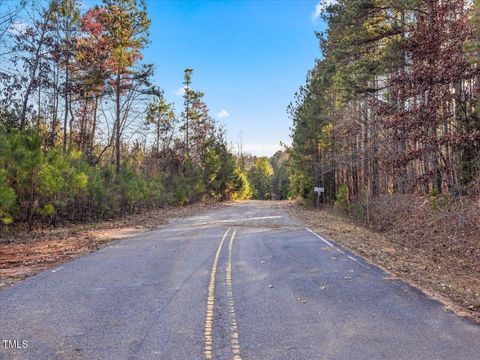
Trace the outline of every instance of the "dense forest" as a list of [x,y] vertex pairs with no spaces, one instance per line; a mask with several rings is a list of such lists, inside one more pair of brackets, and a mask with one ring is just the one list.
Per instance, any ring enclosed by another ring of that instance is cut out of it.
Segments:
[[194,88],[194,69],[184,69],[183,108],[175,109],[160,87],[153,84],[154,66],[143,61],[142,52],[149,43],[149,19],[145,2],[134,0],[104,0],[101,5],[82,10],[77,0],[28,1],[11,2],[0,0],[0,217],[3,227],[12,223],[50,223],[96,220],[161,206],[186,204],[202,200],[304,198],[312,202],[314,185],[326,188],[321,200],[352,210],[368,219],[369,205],[374,199],[388,195],[419,194],[433,197],[448,196],[459,201],[480,193],[480,106],[479,102],[480,2],[461,0],[340,0],[324,6],[323,17],[328,27],[325,33],[316,33],[322,53],[287,109],[292,121],[292,145],[268,158],[234,153],[227,143],[225,129],[211,116],[202,91]]
[[384,196],[408,194],[455,198],[459,201],[480,192],[480,105],[479,101],[480,79],[480,2],[461,0],[339,0],[324,6],[323,17],[327,24],[326,32],[317,34],[323,56],[308,73],[305,85],[300,88],[288,109],[293,122],[289,165],[291,195],[312,199],[314,186],[325,186],[325,200],[347,208],[368,217],[368,205],[372,199]]
[[152,84],[153,65],[142,62],[142,51],[149,42],[149,20],[145,2],[133,0],[105,0],[101,5],[82,11],[77,0],[58,0],[39,2],[26,0],[19,2],[1,1],[0,38],[0,217],[4,225],[14,222],[32,225],[36,222],[55,224],[59,221],[83,221],[99,219],[159,206],[183,204],[209,198],[220,200],[248,198],[253,194],[247,174],[227,145],[224,129],[211,117],[202,92],[194,89],[193,69],[184,69],[184,107],[177,112],[161,90]]

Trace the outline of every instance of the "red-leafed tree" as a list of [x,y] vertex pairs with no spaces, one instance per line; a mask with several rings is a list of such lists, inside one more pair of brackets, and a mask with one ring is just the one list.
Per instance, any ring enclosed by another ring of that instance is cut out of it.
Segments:
[[[97,115],[99,103],[106,92],[106,81],[110,75],[111,71],[108,66],[108,62],[112,49],[112,44],[105,35],[105,28],[99,19],[105,9],[101,8],[92,8],[85,13],[81,21],[82,36],[77,39],[76,48],[76,60],[79,89],[83,101],[82,112],[82,117],[85,121],[80,122],[80,144],[81,148],[86,150],[90,162],[94,163],[94,142],[96,134],[97,124]],[[90,117],[86,116],[88,112]]]
[[459,185],[459,170],[455,165],[461,157],[465,163],[469,161],[472,145],[479,140],[478,119],[473,107],[478,97],[478,88],[473,84],[479,70],[468,60],[464,50],[464,45],[472,39],[473,33],[465,12],[466,5],[464,0],[429,0],[424,3],[423,11],[417,13],[409,36],[404,43],[404,48],[406,63],[402,70],[391,76],[389,81],[391,100],[390,115],[386,117],[386,127],[394,130],[394,135],[406,146],[402,151],[393,153],[392,160],[396,168],[411,165],[411,174],[425,186],[426,190],[437,189],[438,191],[449,190]]
[[121,167],[121,139],[123,131],[128,123],[128,117],[135,101],[138,100],[138,96],[149,92],[153,92],[148,81],[153,69],[149,66],[138,66],[139,62],[142,58],[141,52],[148,41],[148,30],[150,23],[147,15],[145,2],[134,0],[105,0],[103,6],[94,10],[86,20],[86,23],[108,48],[108,55],[104,63],[109,75],[109,85],[111,89],[115,106],[115,118],[112,137],[115,145],[115,162],[116,174],[119,174]]

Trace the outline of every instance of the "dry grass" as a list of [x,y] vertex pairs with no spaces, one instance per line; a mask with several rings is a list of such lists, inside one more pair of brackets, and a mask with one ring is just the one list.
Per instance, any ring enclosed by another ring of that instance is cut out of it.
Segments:
[[158,227],[166,223],[172,218],[185,217],[200,211],[223,205],[211,203],[209,204],[197,204],[181,207],[164,208],[127,216],[121,219],[89,224],[70,225],[54,229],[36,229],[32,232],[24,231],[13,233],[4,233],[0,240],[0,288],[6,287],[14,283],[45,270],[59,265],[64,262],[90,252],[95,251],[108,242],[132,236]]

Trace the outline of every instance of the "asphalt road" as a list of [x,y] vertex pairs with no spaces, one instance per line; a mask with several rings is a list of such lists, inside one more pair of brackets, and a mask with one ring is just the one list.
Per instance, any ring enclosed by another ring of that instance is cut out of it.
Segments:
[[[402,281],[389,279],[388,274],[311,232],[289,216],[277,203],[251,201],[213,210],[200,216],[178,220],[157,230],[111,244],[99,251],[69,262],[59,268],[44,272],[0,292],[0,359],[113,359],[200,359],[309,359],[389,359],[421,359],[480,360],[480,327],[445,310],[441,305]],[[19,349],[5,348],[4,340],[26,340],[28,347]]]

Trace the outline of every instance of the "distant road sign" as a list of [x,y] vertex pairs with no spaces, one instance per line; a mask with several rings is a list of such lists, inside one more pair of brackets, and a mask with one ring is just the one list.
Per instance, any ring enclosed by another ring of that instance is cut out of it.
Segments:
[[326,190],[322,187],[314,187],[314,191],[318,193],[321,193],[325,191]]

